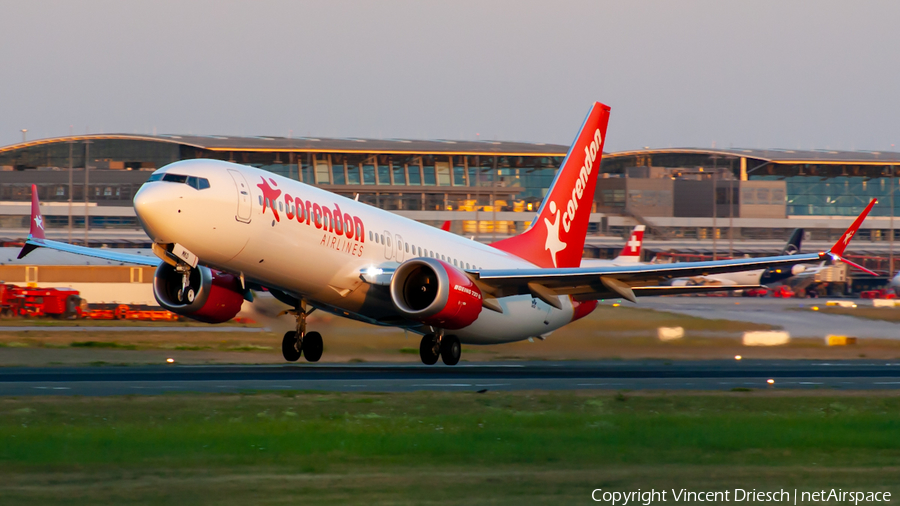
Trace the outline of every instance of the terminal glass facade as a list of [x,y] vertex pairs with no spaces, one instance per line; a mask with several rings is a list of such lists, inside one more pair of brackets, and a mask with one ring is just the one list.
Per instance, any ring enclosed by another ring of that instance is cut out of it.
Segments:
[[[784,181],[786,186],[785,204],[787,216],[857,216],[873,197],[880,200],[870,214],[874,216],[890,216],[892,212],[890,205],[892,193],[894,197],[893,215],[900,213],[900,176],[900,157],[896,163],[889,159],[882,163],[861,163],[833,161],[829,163],[799,163],[742,156],[742,150],[711,152],[669,152],[659,150],[632,154],[606,156],[602,163],[602,171],[613,177],[626,177],[640,169],[663,168],[670,177],[709,178],[711,173],[725,171],[730,179],[742,179],[742,162],[745,178],[750,181]],[[609,196],[599,195],[598,199],[625,206],[625,195],[612,195],[613,190],[607,190]],[[885,153],[878,155],[896,157],[897,153]],[[774,149],[770,154],[777,154]]]
[[[168,136],[159,140],[91,137],[52,141],[0,151],[0,201],[26,201],[30,199],[30,184],[37,181],[39,196],[45,202],[83,201],[85,197],[84,168],[88,159],[90,178],[87,196],[90,201],[111,205],[130,206],[131,199],[153,170],[179,160],[202,158],[218,159],[252,166],[329,190],[389,210],[481,211],[485,212],[504,211],[529,212],[538,208],[563,160],[563,156],[468,154],[321,152],[254,150],[213,150],[178,141],[182,137]],[[68,183],[68,169],[74,168],[71,195]]]

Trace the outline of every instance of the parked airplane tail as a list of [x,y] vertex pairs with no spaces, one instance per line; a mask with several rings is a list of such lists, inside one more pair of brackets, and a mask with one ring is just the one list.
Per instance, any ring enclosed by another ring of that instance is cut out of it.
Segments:
[[789,255],[796,254],[801,252],[802,240],[804,233],[804,228],[798,228],[794,229],[790,237],[784,247],[781,254],[784,255]]
[[631,263],[639,263],[641,256],[642,242],[645,229],[645,225],[637,225],[633,230],[627,242],[619,254],[615,259],[616,264]]
[[579,267],[581,261],[600,165],[609,117],[610,107],[596,101],[592,107],[553,182],[530,228],[521,234],[492,244],[492,246],[525,259],[540,267]]

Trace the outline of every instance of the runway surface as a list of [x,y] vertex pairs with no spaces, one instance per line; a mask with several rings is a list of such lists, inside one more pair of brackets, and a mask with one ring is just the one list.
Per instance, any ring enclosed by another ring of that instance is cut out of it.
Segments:
[[666,389],[710,390],[789,388],[860,389],[900,389],[900,362],[866,360],[832,361],[747,360],[677,361],[645,360],[641,361],[582,361],[461,364],[454,367],[401,364],[308,364],[225,366],[185,366],[4,368],[0,370],[0,395],[11,396],[36,395],[79,395],[92,396],[138,394],[161,394],[175,392],[223,392],[299,390],[377,392],[512,390],[547,389],[552,390],[599,389],[625,390]]
[[[848,316],[809,311],[812,306],[824,307],[827,299],[797,299],[717,297],[647,297],[640,299],[636,307],[676,313],[702,318],[752,322],[773,325],[789,332],[792,338],[807,337],[821,338],[830,334],[847,335],[862,338],[900,339],[900,324],[881,320],[865,319]],[[854,300],[861,307],[872,307],[872,300]]]

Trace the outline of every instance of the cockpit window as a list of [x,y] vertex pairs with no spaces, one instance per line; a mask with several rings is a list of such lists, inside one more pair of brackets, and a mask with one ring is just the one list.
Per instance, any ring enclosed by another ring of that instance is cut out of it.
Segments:
[[210,188],[210,184],[208,179],[199,177],[182,175],[170,173],[157,173],[150,176],[147,182],[161,181],[186,184],[198,190]]
[[189,176],[187,180],[187,184],[199,190],[205,189],[210,187],[209,181],[205,178],[200,178],[192,176]]
[[162,180],[164,181],[178,183],[186,183],[189,176],[169,173],[166,173]]

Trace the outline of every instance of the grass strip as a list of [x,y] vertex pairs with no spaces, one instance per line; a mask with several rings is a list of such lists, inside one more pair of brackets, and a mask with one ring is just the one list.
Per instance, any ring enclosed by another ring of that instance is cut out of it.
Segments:
[[707,395],[633,394],[626,392],[526,392],[373,394],[296,392],[225,395],[190,394],[96,398],[0,398],[0,504],[20,504],[27,501],[60,504],[118,503],[281,504],[303,499],[318,503],[421,504],[547,504],[587,500],[595,487],[633,488],[703,486],[708,488],[861,486],[895,490],[900,452],[900,396],[881,394],[851,396],[827,392],[792,394],[756,391]]

